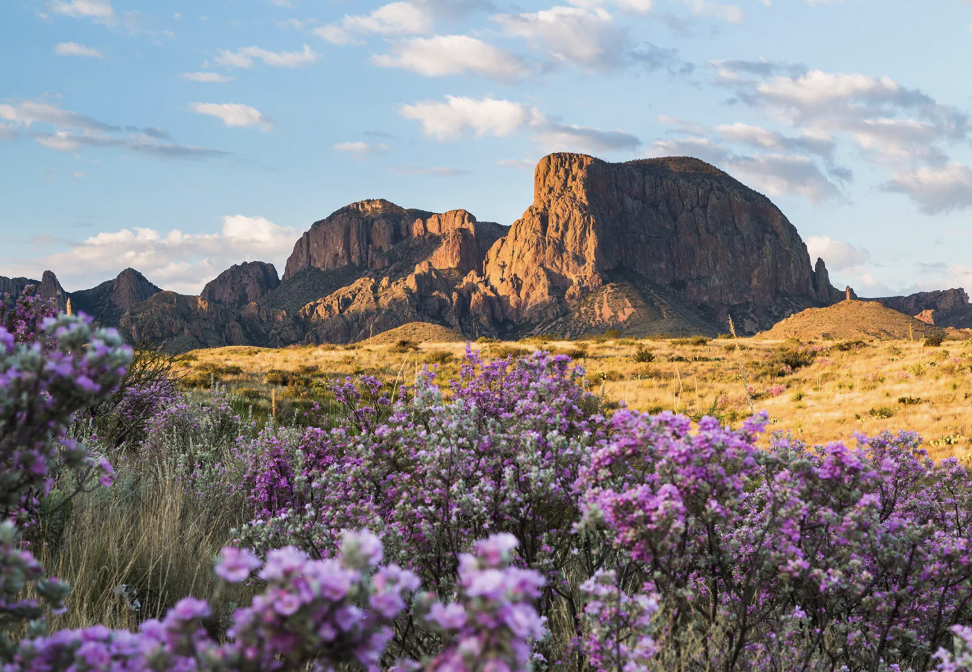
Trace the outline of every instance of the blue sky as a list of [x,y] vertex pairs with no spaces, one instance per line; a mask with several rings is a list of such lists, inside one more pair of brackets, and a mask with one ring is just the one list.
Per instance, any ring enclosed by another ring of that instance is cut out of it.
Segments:
[[849,283],[866,296],[972,284],[972,0],[562,0],[409,0],[390,3],[328,0],[258,0],[137,2],[133,0],[7,0],[0,10],[0,275],[38,276],[51,267],[69,290],[89,287],[132,265],[164,288],[191,293],[232,263],[258,258],[282,266],[299,234],[314,221],[357,199],[383,197],[407,207],[439,211],[462,207],[482,219],[511,224],[532,201],[532,165],[550,151],[582,151],[613,161],[686,153],[710,161],[775,200],[817,255],[824,256],[836,284]]

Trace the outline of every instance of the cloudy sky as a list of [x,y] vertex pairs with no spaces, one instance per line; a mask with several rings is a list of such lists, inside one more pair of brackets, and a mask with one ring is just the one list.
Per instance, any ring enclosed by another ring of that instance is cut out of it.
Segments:
[[463,207],[482,219],[511,224],[532,201],[532,166],[545,153],[571,150],[617,161],[660,155],[692,155],[711,162],[773,199],[796,225],[814,256],[824,256],[836,284],[850,283],[865,297],[972,283],[972,0],[560,0],[411,0],[386,3],[357,0],[5,0],[0,12],[0,274],[37,276],[51,267],[70,291],[93,285],[132,265],[164,288],[192,293],[230,264],[260,258],[282,266],[299,233],[340,206],[365,198],[384,197],[404,206],[439,211]]

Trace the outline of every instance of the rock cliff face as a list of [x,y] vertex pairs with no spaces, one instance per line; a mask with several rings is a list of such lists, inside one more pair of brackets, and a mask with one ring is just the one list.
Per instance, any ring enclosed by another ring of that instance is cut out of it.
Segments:
[[107,281],[91,289],[70,293],[73,312],[84,312],[106,326],[118,326],[121,318],[131,307],[150,298],[162,290],[149,281],[139,271],[129,268],[123,271],[113,280]]
[[276,269],[272,264],[256,261],[235,265],[223,272],[215,279],[205,286],[200,295],[202,299],[209,301],[218,301],[232,306],[241,307],[253,302],[257,302],[271,291],[279,287],[280,282]]
[[33,285],[37,287],[37,292],[43,299],[56,299],[60,310],[65,311],[68,296],[52,271],[46,270],[43,274],[40,281],[23,277],[10,278],[6,277],[0,277],[0,294],[8,293],[15,297],[19,296],[27,285]]
[[916,317],[921,320],[941,327],[972,328],[972,306],[968,295],[964,289],[960,288],[922,292],[906,296],[880,298],[875,300],[887,307]]
[[589,156],[556,153],[541,160],[535,172],[534,203],[490,251],[486,259],[485,282],[499,295],[505,321],[543,325],[566,314],[581,298],[611,282],[621,272],[635,283],[649,284],[694,309],[720,328],[732,313],[747,332],[767,326],[794,309],[829,300],[829,283],[822,262],[817,274],[811,269],[806,248],[795,228],[769,200],[704,162],[689,158],[652,159],[612,165]]
[[464,209],[440,214],[405,209],[387,201],[379,199],[354,203],[313,224],[297,243],[287,263],[283,281],[289,280],[307,267],[328,271],[354,266],[373,271],[380,271],[400,262],[417,262],[424,252],[433,248],[432,263],[437,268],[453,268],[463,272],[481,271],[486,250],[503,232],[503,227],[489,222],[480,223]]

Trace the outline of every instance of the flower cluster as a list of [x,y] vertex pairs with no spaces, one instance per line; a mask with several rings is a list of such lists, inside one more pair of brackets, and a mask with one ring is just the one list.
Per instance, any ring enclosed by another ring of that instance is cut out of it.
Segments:
[[426,621],[434,631],[441,633],[447,642],[441,653],[425,663],[425,669],[435,672],[456,672],[466,670],[491,670],[495,672],[527,672],[531,667],[533,656],[530,641],[544,637],[546,633],[543,620],[536,611],[532,603],[539,595],[545,579],[537,572],[511,566],[512,552],[519,543],[511,534],[497,534],[475,544],[475,554],[462,554],[460,561],[457,601],[446,604],[434,600],[422,606]]
[[646,672],[650,660],[656,652],[656,645],[652,637],[653,627],[651,619],[658,609],[658,597],[650,591],[651,585],[644,586],[646,590],[630,596],[624,589],[615,570],[599,570],[580,587],[586,598],[584,632],[578,644],[593,669],[605,672],[620,670],[627,672]]
[[3,667],[3,672],[23,672],[42,669],[51,672],[97,669],[134,671],[225,670],[253,671],[296,670],[314,662],[318,669],[332,669],[351,662],[375,671],[392,633],[391,623],[406,607],[405,597],[418,587],[418,577],[393,565],[378,566],[382,558],[382,546],[373,534],[345,533],[340,553],[334,559],[314,560],[293,547],[272,551],[264,563],[248,552],[227,547],[221,554],[215,571],[232,583],[247,579],[253,571],[268,587],[253,599],[250,606],[237,610],[226,643],[218,643],[207,634],[203,622],[213,614],[206,601],[185,597],[161,620],[145,620],[138,633],[110,630],[102,626],[58,632],[49,637],[33,637],[22,642],[12,661]]

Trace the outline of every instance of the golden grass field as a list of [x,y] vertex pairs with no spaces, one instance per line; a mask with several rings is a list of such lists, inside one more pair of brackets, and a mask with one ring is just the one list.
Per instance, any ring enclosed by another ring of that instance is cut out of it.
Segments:
[[[972,454],[972,341],[948,340],[936,348],[919,341],[814,341],[803,343],[757,339],[717,339],[694,345],[691,339],[656,340],[623,338],[598,340],[471,343],[488,359],[524,354],[539,349],[568,354],[585,370],[586,385],[612,407],[621,402],[633,409],[655,413],[671,409],[697,418],[710,413],[734,424],[756,410],[768,411],[772,430],[788,431],[814,445],[837,440],[849,441],[856,430],[871,434],[886,430],[910,429],[920,433],[932,458]],[[440,381],[455,377],[466,346],[462,341],[401,342],[385,335],[359,344],[291,347],[282,349],[231,347],[195,351],[182,358],[180,368],[188,386],[205,387],[213,380],[225,385],[229,393],[252,404],[256,410],[285,421],[305,402],[324,393],[329,383],[349,375],[370,374],[389,382],[410,383],[423,365],[437,365]],[[811,362],[787,374],[779,354],[789,349],[801,350]],[[439,329],[434,336],[452,338],[449,332]],[[402,332],[416,338],[416,330]]]

